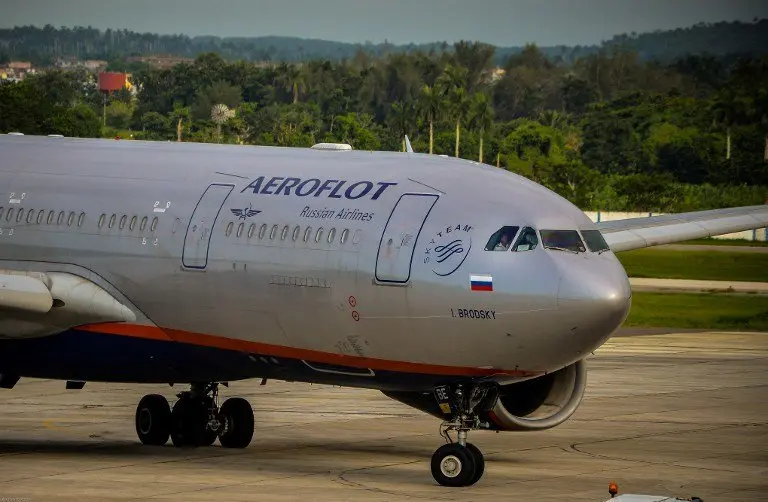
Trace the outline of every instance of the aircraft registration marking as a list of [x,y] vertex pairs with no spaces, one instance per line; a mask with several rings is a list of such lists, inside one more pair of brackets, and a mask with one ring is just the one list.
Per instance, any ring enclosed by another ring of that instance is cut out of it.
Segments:
[[481,319],[496,320],[496,314],[495,310],[485,309],[473,309],[459,308],[455,309],[451,309],[451,317],[474,319]]

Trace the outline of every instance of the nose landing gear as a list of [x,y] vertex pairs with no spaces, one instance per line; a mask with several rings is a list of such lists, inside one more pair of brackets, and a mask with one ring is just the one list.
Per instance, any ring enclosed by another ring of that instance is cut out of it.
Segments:
[[254,420],[252,408],[246,399],[238,398],[227,399],[219,409],[217,405],[218,391],[218,382],[210,384],[192,384],[191,390],[178,394],[178,400],[171,410],[167,400],[162,395],[150,395],[144,396],[137,407],[135,419],[137,435],[143,444],[152,445],[164,445],[170,437],[174,445],[178,447],[212,446],[218,436],[221,446],[231,448],[244,448],[248,446],[252,438],[254,430]]
[[[436,450],[431,459],[431,471],[434,478],[440,485],[453,487],[470,486],[480,480],[484,473],[485,463],[483,454],[474,444],[466,442],[469,430],[487,429],[489,425],[481,422],[476,411],[482,404],[495,401],[498,394],[495,386],[475,386],[471,388],[469,395],[465,395],[463,387],[459,385],[452,390],[446,386],[435,388],[435,396],[441,409],[447,413],[452,412],[452,420],[443,422],[441,432],[447,443]],[[453,442],[450,433],[454,429],[457,433],[457,441]]]

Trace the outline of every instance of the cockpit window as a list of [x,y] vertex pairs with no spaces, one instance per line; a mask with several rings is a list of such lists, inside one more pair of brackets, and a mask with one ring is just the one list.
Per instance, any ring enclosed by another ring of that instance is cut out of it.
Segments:
[[504,226],[492,235],[486,245],[485,250],[488,251],[508,251],[513,239],[519,228],[518,226]]
[[581,238],[576,230],[541,230],[540,232],[544,248],[555,250],[577,252],[575,253],[587,251]]
[[582,235],[590,251],[595,252],[602,252],[610,249],[599,230],[582,230]]
[[538,244],[538,237],[535,230],[529,227],[524,227],[520,234],[511,251],[519,252],[524,251],[528,251],[532,250],[536,248]]

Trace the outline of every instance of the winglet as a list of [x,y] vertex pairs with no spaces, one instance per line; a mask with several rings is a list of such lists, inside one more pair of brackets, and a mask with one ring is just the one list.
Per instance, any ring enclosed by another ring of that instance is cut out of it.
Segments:
[[406,149],[406,153],[414,153],[409,139],[407,135],[405,135],[404,142],[405,140]]

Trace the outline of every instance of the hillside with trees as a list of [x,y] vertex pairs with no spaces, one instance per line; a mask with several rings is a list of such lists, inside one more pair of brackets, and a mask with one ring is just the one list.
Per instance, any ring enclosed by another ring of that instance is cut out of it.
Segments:
[[[637,52],[613,46],[568,63],[553,61],[533,44],[506,59],[501,72],[494,70],[495,48],[481,43],[461,42],[440,53],[396,53],[377,58],[361,53],[346,61],[315,60],[300,64],[257,66],[245,61],[231,62],[212,52],[166,70],[145,68],[132,75],[139,92],[133,97],[128,90],[109,97],[105,110],[93,75],[81,70],[70,72],[56,70],[0,86],[0,132],[115,137],[171,141],[194,141],[305,147],[322,141],[351,143],[358,150],[403,150],[403,136],[408,134],[416,151],[477,160],[522,174],[560,193],[584,209],[647,211],[679,211],[764,203],[768,195],[768,57],[685,56],[666,63],[643,60]],[[107,128],[100,127],[104,111]],[[211,110],[218,105],[215,122]]]
[[[7,59],[32,61],[37,67],[50,65],[60,58],[115,60],[132,56],[165,55],[193,58],[201,54],[213,52],[231,61],[304,62],[318,60],[339,61],[352,59],[360,53],[377,58],[395,54],[433,53],[439,55],[453,50],[453,45],[446,42],[398,45],[386,42],[378,43],[353,44],[323,40],[273,36],[231,37],[168,35],[135,32],[123,29],[102,31],[91,27],[57,28],[47,25],[43,27],[25,26],[0,29],[0,64]],[[768,19],[755,20],[751,23],[738,22],[702,23],[690,27],[639,34],[634,33],[617,35],[599,45],[541,47],[540,51],[553,62],[574,63],[577,59],[616,48],[636,52],[640,59],[667,62],[686,55],[710,55],[719,57],[727,55],[753,56],[768,53]],[[492,63],[500,65],[509,57],[520,53],[525,47],[496,47]]]

